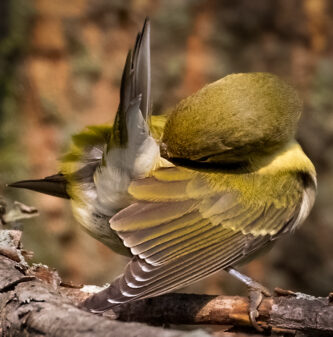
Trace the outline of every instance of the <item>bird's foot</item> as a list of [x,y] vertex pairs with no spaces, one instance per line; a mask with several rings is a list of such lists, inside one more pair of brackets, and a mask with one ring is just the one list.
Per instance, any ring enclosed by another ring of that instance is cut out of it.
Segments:
[[256,319],[260,316],[259,315],[258,308],[262,301],[264,296],[270,297],[271,295],[270,291],[265,287],[259,283],[253,280],[249,277],[245,275],[230,267],[227,270],[228,273],[241,281],[246,284],[249,290],[249,315],[250,321],[254,328],[262,333],[263,329],[258,323]]
[[268,289],[259,283],[253,280],[248,285],[249,308],[249,316],[251,323],[255,329],[261,332],[263,331],[263,328],[259,326],[259,325],[256,319],[259,317],[259,313],[258,308],[262,301],[264,296],[268,296],[267,297],[271,296],[271,294]]

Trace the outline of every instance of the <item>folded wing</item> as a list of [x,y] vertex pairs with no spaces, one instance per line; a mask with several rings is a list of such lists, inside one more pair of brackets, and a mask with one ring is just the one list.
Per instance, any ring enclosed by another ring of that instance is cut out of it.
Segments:
[[129,248],[134,256],[122,276],[116,279],[109,288],[86,301],[87,307],[94,310],[104,310],[116,304],[159,295],[196,281],[216,271],[238,263],[259,249],[267,245],[296,220],[302,201],[302,195],[295,199],[295,203],[280,208],[274,204],[243,202],[238,192],[230,189],[218,190],[212,188],[205,175],[182,168],[171,167],[157,170],[152,177],[138,180],[131,183],[129,190],[136,202],[114,215],[110,222],[111,227]]

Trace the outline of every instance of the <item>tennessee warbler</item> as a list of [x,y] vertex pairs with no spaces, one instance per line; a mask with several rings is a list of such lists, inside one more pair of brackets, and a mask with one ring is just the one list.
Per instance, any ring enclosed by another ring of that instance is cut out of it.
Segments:
[[[11,185],[71,199],[73,211],[78,220],[89,233],[119,253],[130,256],[131,260],[123,273],[108,288],[86,300],[84,305],[96,313],[118,304],[163,294],[203,278],[221,269],[226,270],[255,289],[257,294],[253,300],[258,304],[265,289],[250,279],[234,270],[233,266],[243,263],[284,235],[296,229],[307,217],[315,200],[316,182],[315,168],[294,137],[302,108],[301,102],[294,89],[276,76],[268,73],[232,74],[206,86],[181,102],[172,110],[169,116],[151,117],[150,50],[149,44],[150,26],[147,20],[142,31],[138,36],[134,50],[129,52],[122,77],[119,108],[113,126],[94,126],[73,137],[71,149],[63,158],[61,173],[41,180],[20,181]],[[255,325],[256,306],[250,308],[251,319]]]

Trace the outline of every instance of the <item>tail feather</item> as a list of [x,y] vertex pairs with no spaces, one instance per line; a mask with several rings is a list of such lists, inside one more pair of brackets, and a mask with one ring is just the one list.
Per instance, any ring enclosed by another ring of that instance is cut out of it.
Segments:
[[149,20],[147,17],[146,19],[141,33],[138,34],[133,54],[132,68],[134,71],[134,87],[135,91],[134,95],[136,96],[142,94],[140,109],[145,120],[150,116],[151,110],[151,79],[150,56],[150,25]]
[[109,148],[113,146],[126,146],[128,141],[128,135],[131,131],[127,123],[131,109],[130,108],[135,102],[139,101],[139,110],[145,122],[151,116],[151,101],[150,97],[151,93],[151,80],[150,57],[150,24],[148,18],[145,21],[142,31],[137,36],[134,51],[130,50],[128,53],[122,76],[120,94],[120,101],[113,128],[111,140],[109,144]]
[[97,199],[94,205],[98,211],[104,214],[108,214],[113,215],[115,210],[122,208],[127,206],[130,200],[128,189],[131,180],[145,177],[155,166],[160,157],[159,146],[151,135],[147,119],[150,117],[150,53],[149,49],[150,37],[150,31],[149,20],[146,19],[143,29],[138,35],[133,52],[129,51],[122,76],[120,94],[120,102],[110,138],[107,147],[104,149],[102,161],[94,174],[94,181],[96,188]]

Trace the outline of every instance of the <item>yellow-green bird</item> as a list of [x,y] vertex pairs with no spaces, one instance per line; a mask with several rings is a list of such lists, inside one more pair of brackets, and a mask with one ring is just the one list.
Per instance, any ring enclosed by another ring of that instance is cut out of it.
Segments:
[[247,284],[251,290],[250,318],[255,325],[256,309],[267,289],[234,269],[236,265],[243,263],[284,235],[295,230],[307,217],[315,201],[316,181],[315,168],[294,137],[302,105],[294,89],[274,75],[266,73],[232,74],[206,86],[177,105],[167,117],[151,117],[150,80],[149,22],[146,21],[142,32],[138,36],[133,53],[129,52],[123,74],[120,93],[120,103],[113,127],[102,126],[89,128],[74,137],[71,149],[63,159],[61,173],[41,180],[32,180],[15,183],[11,186],[31,189],[71,199],[74,214],[86,230],[118,253],[132,256],[123,274],[113,281],[108,288],[86,300],[84,306],[94,312],[100,312],[119,304],[166,293],[224,269]]

